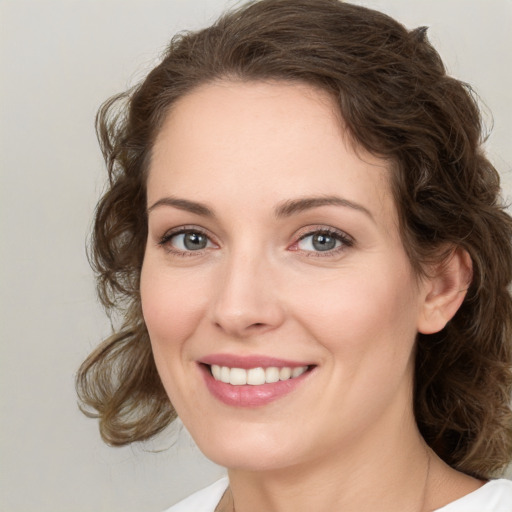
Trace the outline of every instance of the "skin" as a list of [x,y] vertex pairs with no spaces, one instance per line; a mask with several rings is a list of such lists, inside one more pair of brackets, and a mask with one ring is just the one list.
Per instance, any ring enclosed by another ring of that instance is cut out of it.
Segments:
[[[471,271],[468,256],[457,250],[442,272],[429,279],[419,279],[413,272],[399,236],[396,210],[389,184],[389,163],[351,145],[332,101],[326,94],[303,84],[236,82],[223,81],[201,86],[175,103],[159,134],[153,150],[147,186],[149,232],[141,278],[142,306],[159,374],[176,411],[206,456],[229,469],[231,489],[237,512],[261,511],[342,510],[346,511],[433,510],[475,489],[480,483],[447,467],[427,448],[416,427],[412,410],[414,346],[416,332],[435,332],[442,328],[460,306]],[[259,354],[313,364],[314,369],[293,392],[264,406],[243,408],[221,404],[207,389],[198,361],[212,353],[244,355]],[[317,205],[283,214],[283,205],[308,197],[322,198],[339,197],[346,203]],[[312,243],[311,233],[328,229],[342,236],[333,250],[318,251]],[[183,228],[206,235],[208,243],[202,250],[188,250],[183,244],[183,235],[169,235]],[[168,198],[198,203],[209,209],[211,215],[200,209]]]

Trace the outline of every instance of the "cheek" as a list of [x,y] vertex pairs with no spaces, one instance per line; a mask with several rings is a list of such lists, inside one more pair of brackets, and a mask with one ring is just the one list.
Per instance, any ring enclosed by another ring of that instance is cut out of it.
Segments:
[[180,416],[187,417],[186,412],[190,404],[195,404],[195,390],[190,390],[187,385],[186,370],[190,362],[186,352],[187,345],[186,341],[192,336],[204,315],[204,294],[194,292],[200,284],[192,279],[177,279],[176,275],[160,264],[156,264],[148,257],[144,263],[141,275],[141,301],[143,314],[150,338],[155,363],[162,382],[171,402]]
[[326,285],[317,287],[315,292],[302,295],[300,320],[314,342],[322,345],[324,350],[324,362],[328,377],[317,403],[324,403],[326,409],[338,411],[330,414],[334,425],[350,425],[350,431],[355,432],[373,422],[391,404],[408,404],[412,391],[413,353],[416,334],[416,320],[413,312],[415,296],[413,283],[402,272],[391,279],[390,274],[383,273],[376,277],[368,272],[352,273]]
[[146,324],[155,353],[159,351],[177,351],[181,345],[193,332],[203,315],[204,307],[204,296],[198,288],[199,284],[193,277],[177,279],[172,273],[159,268],[150,260],[144,262],[141,277],[141,300],[144,319]]
[[370,271],[350,269],[331,280],[307,287],[308,293],[302,293],[297,304],[300,309],[298,316],[316,340],[320,340],[329,351],[339,353],[355,359],[371,352],[377,357],[393,357],[401,350],[405,350],[404,356],[408,358],[408,353],[412,348],[416,333],[416,317],[414,285],[411,274],[404,271],[390,272],[388,267],[387,271]]

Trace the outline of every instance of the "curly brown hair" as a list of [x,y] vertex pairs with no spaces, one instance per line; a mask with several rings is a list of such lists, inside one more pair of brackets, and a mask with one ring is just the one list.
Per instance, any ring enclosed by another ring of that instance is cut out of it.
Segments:
[[470,255],[473,266],[473,280],[460,310],[441,332],[417,337],[414,402],[417,423],[428,444],[451,466],[481,479],[497,475],[512,458],[512,416],[510,398],[512,389],[511,298],[507,288],[512,278],[512,221],[500,202],[499,175],[484,155],[481,115],[471,87],[447,75],[440,57],[427,40],[425,27],[409,31],[394,19],[373,10],[333,0],[258,0],[226,14],[208,29],[174,36],[161,62],[140,85],[105,102],[97,115],[97,131],[109,174],[109,185],[97,207],[90,254],[97,275],[99,296],[108,313],[120,313],[121,325],[82,365],[76,379],[82,411],[99,419],[102,438],[114,446],[147,439],[164,429],[176,416],[157,373],[141,311],[139,283],[147,232],[145,184],[154,141],[165,118],[175,101],[200,85],[223,78],[242,80],[277,80],[307,83],[331,94],[354,141],[364,149],[393,162],[392,188],[399,213],[401,238],[411,262],[419,276],[432,261],[440,262],[442,248],[460,247]]

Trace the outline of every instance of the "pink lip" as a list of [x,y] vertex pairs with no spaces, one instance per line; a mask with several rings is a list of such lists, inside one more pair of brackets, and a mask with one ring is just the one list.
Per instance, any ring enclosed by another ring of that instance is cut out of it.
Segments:
[[258,386],[248,385],[235,386],[215,380],[207,365],[217,364],[215,365],[247,369],[259,367],[289,367],[293,368],[308,365],[306,364],[263,356],[250,356],[242,357],[233,355],[220,354],[211,355],[201,359],[199,366],[208,389],[213,396],[228,406],[249,408],[263,406],[287,395],[292,392],[304,382],[310,375],[312,371],[307,371],[298,377],[273,383],[262,384]]

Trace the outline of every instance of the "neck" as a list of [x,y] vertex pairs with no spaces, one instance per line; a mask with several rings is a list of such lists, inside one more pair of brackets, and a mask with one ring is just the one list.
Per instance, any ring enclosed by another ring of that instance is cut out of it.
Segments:
[[230,488],[236,512],[257,512],[264,510],[271,512],[297,512],[314,510],[318,512],[341,510],[345,512],[362,512],[379,510],[379,512],[423,512],[427,498],[431,454],[417,430],[412,416],[402,428],[385,429],[388,435],[383,435],[382,427],[358,437],[358,444],[349,443],[327,454],[320,454],[317,460],[308,460],[307,464],[296,464],[289,467],[264,471],[251,471],[240,469],[229,470]]

